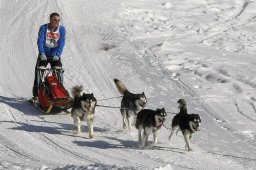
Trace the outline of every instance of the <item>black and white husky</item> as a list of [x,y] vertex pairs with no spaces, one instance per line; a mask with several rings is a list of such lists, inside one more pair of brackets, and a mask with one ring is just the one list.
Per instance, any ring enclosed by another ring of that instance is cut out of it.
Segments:
[[77,134],[79,134],[81,131],[81,121],[82,121],[86,120],[89,131],[89,138],[93,138],[93,128],[94,128],[93,124],[95,109],[97,102],[96,98],[94,97],[93,93],[89,94],[85,94],[84,92],[81,96],[81,92],[83,91],[83,86],[75,86],[72,88],[72,92],[74,99],[73,104],[71,112],[71,116],[73,117],[74,124],[76,127]]
[[123,119],[123,128],[126,128],[128,125],[129,130],[131,130],[132,126],[136,125],[135,124],[136,118],[137,113],[144,108],[147,102],[147,99],[144,92],[138,94],[134,94],[128,91],[126,87],[120,80],[116,79],[114,79],[115,84],[119,92],[119,93],[123,95],[123,97],[121,101],[121,109],[120,109]]
[[187,105],[185,100],[183,99],[179,99],[177,103],[179,103],[180,112],[173,117],[172,124],[172,129],[171,133],[169,137],[169,142],[176,131],[176,134],[179,128],[182,131],[186,145],[186,148],[190,151],[192,150],[190,146],[190,142],[189,142],[192,136],[192,134],[199,130],[200,122],[201,124],[201,119],[199,115],[197,114],[188,114],[187,111]]
[[[144,109],[142,110],[138,113],[135,126],[138,130],[138,140],[141,145],[147,145],[148,140],[148,136],[153,133],[154,140],[154,144],[158,143],[157,142],[157,138],[158,132],[162,126],[165,120],[165,118],[167,115],[164,108],[155,110],[148,109]],[[143,137],[141,134],[143,131]]]

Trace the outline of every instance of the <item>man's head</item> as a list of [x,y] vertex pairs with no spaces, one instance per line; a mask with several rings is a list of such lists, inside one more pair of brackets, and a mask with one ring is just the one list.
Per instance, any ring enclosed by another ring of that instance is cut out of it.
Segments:
[[51,13],[50,16],[50,28],[53,29],[54,29],[58,27],[60,22],[60,15],[57,13]]

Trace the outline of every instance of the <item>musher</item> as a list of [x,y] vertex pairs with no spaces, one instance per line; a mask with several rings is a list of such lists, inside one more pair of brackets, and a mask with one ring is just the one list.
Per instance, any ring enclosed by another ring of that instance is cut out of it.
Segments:
[[64,26],[60,25],[60,15],[57,13],[53,13],[51,14],[50,15],[50,22],[41,26],[40,27],[38,34],[37,44],[39,53],[35,68],[35,76],[33,88],[33,96],[32,100],[37,102],[38,98],[38,91],[40,83],[40,69],[38,68],[45,67],[50,63],[51,68],[57,70],[56,72],[60,82],[63,83],[63,77],[62,72],[63,74],[62,66],[61,57],[65,44],[65,36],[66,32]]

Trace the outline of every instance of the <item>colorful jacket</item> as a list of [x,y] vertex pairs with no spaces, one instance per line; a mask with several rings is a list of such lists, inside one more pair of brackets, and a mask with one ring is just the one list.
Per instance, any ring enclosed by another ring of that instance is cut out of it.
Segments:
[[37,42],[39,54],[40,55],[44,53],[47,57],[59,56],[60,58],[65,44],[65,33],[66,35],[65,27],[61,25],[59,27],[52,31],[49,29],[48,28],[48,24],[45,24],[41,26],[38,33],[38,38]]

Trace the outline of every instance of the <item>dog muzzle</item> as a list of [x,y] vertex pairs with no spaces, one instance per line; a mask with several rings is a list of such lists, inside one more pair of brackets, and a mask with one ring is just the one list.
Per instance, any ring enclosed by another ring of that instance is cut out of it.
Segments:
[[192,125],[193,130],[195,131],[199,131],[199,125]]

